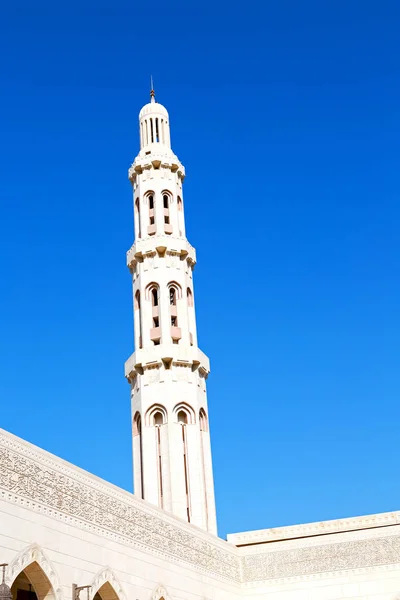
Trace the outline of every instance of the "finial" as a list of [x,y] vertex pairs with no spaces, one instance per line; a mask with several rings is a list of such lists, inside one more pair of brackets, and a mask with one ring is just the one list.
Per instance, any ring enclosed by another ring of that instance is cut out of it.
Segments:
[[155,102],[155,92],[154,90],[153,79],[151,75],[151,87],[150,94],[151,102]]

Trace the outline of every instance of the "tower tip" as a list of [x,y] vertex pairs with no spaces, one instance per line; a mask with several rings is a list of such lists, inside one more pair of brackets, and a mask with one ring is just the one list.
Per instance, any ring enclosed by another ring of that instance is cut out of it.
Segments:
[[153,82],[153,78],[154,77],[150,76],[150,82],[151,86],[150,93],[151,102],[155,102],[155,94]]

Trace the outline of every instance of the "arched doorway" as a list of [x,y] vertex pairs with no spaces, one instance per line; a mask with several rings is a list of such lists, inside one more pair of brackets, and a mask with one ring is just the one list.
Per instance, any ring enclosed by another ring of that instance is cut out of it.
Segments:
[[120,599],[115,590],[113,586],[107,581],[98,589],[98,590],[95,595],[94,594],[93,600],[120,600]]
[[13,600],[55,600],[55,594],[52,586],[49,580],[43,570],[38,563],[34,561],[24,568],[15,579],[11,587],[12,597]]

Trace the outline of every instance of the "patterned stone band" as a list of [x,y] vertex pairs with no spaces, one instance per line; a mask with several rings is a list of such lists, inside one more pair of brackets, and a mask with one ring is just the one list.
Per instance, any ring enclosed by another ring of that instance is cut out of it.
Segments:
[[65,520],[66,516],[74,520],[74,524],[130,545],[136,545],[169,559],[188,563],[201,570],[236,583],[247,583],[301,577],[398,564],[400,563],[400,535],[395,535],[397,528],[388,527],[376,530],[377,537],[323,544],[309,545],[309,539],[304,546],[282,550],[271,550],[270,544],[256,552],[255,546],[237,549],[224,542],[183,523],[139,501],[129,494],[24,442],[5,432],[0,431],[0,488],[7,499],[26,505],[30,508]]
[[311,575],[366,568],[400,563],[400,536],[388,536],[384,537],[336,543],[269,552],[242,557],[243,578],[244,582],[252,582],[276,579],[283,579],[301,576],[305,578]]
[[[156,511],[142,507],[142,503],[127,493],[113,493],[113,486],[101,485],[106,491],[96,489],[96,478],[88,475],[85,483],[85,473],[76,468],[77,477],[73,477],[73,468],[66,467],[64,461],[60,461],[64,472],[70,469],[71,473],[61,473],[43,464],[42,458],[48,454],[38,450],[38,457],[26,457],[27,448],[0,432],[0,488],[35,503],[52,509],[52,516],[57,512],[76,518],[78,522],[93,524],[97,533],[109,536],[109,532],[116,534],[128,544],[141,546],[170,558],[174,558],[230,580],[239,581],[240,558],[236,554],[236,550],[226,543],[185,525],[167,515],[160,517]],[[16,451],[9,446],[21,446]]]

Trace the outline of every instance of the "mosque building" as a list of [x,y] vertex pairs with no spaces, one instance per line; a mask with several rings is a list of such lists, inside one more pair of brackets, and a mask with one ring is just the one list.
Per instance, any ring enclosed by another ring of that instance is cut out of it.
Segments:
[[210,370],[209,359],[198,346],[193,278],[196,254],[186,237],[183,186],[186,170],[171,148],[170,120],[166,108],[156,101],[152,90],[150,101],[139,113],[140,150],[128,172],[133,191],[135,240],[127,255],[127,265],[132,276],[133,290],[135,351],[125,364],[125,375],[130,387],[135,495],[121,489],[1,429],[0,434],[0,600],[303,600],[400,600],[400,512],[231,534],[226,541],[218,538],[206,385]]

